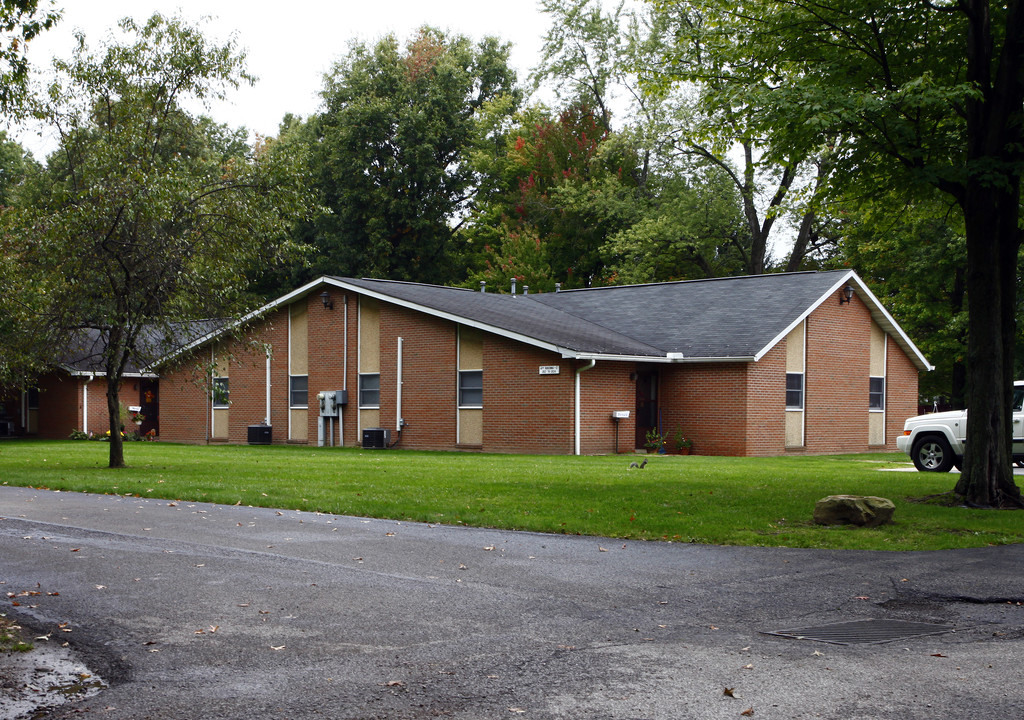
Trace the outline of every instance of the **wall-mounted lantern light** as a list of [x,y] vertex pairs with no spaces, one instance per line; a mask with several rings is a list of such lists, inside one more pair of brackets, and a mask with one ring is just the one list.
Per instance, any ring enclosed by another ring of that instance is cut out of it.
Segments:
[[325,309],[333,309],[334,306],[333,301],[329,293],[325,290],[320,294],[320,298]]
[[840,305],[851,302],[854,292],[853,288],[848,283],[841,291],[839,299]]

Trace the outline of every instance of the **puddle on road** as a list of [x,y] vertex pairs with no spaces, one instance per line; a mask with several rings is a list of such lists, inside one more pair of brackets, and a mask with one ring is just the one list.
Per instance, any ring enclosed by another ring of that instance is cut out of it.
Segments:
[[48,647],[37,642],[34,649],[28,652],[0,653],[0,717],[12,720],[30,720],[43,716],[49,710],[93,696],[105,688],[106,684],[83,664],[77,660],[69,649],[61,647]]

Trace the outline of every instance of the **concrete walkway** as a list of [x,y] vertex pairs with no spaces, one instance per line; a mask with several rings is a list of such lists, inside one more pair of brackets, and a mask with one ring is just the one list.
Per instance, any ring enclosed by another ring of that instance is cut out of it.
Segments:
[[[47,717],[148,718],[601,718],[684,720],[688,718],[1014,718],[1024,716],[1024,605],[1024,545],[931,553],[845,552],[699,546],[506,532],[249,508],[0,487],[0,591],[13,594],[0,608],[52,642],[65,642],[109,687],[93,697],[54,711]],[[908,620],[947,624],[951,632],[872,645],[835,645],[763,634],[770,631],[864,619]]]

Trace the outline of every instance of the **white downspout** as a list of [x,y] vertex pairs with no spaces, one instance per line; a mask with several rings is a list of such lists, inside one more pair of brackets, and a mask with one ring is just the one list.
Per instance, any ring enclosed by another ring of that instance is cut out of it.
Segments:
[[403,377],[403,351],[404,339],[398,336],[397,343],[397,365],[396,410],[396,432],[401,431],[403,426],[402,419],[402,399]]
[[588,365],[578,368],[575,374],[575,399],[574,418],[575,444],[574,455],[581,455],[581,374],[586,371],[592,369],[596,364],[596,359],[591,359]]
[[87,436],[89,431],[88,426],[88,386],[95,378],[95,373],[90,373],[83,386],[83,425],[82,430]]
[[271,355],[268,350],[266,357],[265,393],[266,395],[265,399],[266,413],[264,424],[270,426],[271,424]]
[[[348,362],[348,332],[349,318],[347,294],[343,296],[344,313],[343,342],[343,385],[342,389],[347,397]],[[344,418],[345,416],[344,407],[339,404],[338,411],[338,445],[344,447]]]

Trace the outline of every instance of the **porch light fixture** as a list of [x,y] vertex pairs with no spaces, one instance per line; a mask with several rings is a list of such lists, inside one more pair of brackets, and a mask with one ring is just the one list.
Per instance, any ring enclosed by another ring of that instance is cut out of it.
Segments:
[[320,294],[320,298],[325,309],[333,309],[334,306],[333,301],[329,293],[325,290]]
[[840,305],[850,303],[852,299],[854,292],[853,288],[848,283],[842,290],[839,299]]

